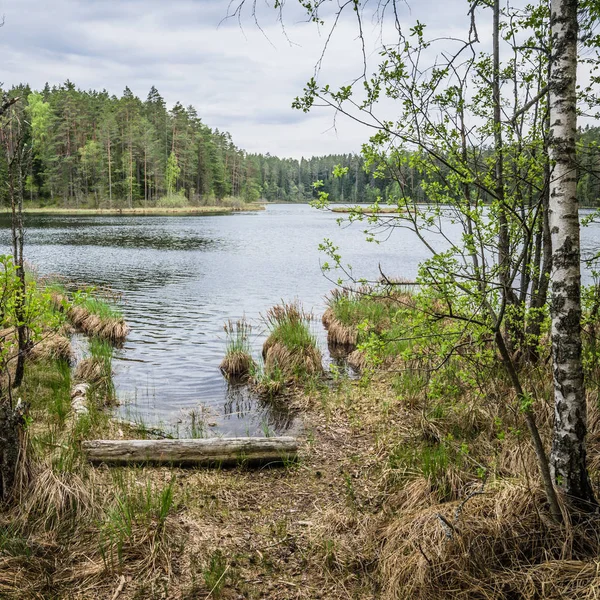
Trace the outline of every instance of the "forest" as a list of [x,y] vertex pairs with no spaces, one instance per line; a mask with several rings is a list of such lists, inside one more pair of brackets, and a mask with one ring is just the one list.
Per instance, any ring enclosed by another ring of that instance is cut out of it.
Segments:
[[[251,154],[236,146],[230,133],[210,128],[192,105],[185,107],[178,101],[170,110],[154,85],[144,102],[126,88],[120,98],[103,91],[81,90],[72,82],[46,87],[41,91],[33,91],[26,84],[8,90],[7,97],[25,99],[23,120],[31,151],[25,183],[25,201],[35,205],[71,208],[126,208],[176,204],[207,205],[232,197],[248,202],[261,200],[271,202],[305,202],[317,197],[313,183],[322,181],[320,190],[329,194],[332,201],[373,203],[378,197],[387,203],[405,194],[418,202],[427,202],[422,186],[423,174],[405,160],[400,174],[392,167],[392,173],[372,165],[366,168],[363,156],[354,154],[331,155],[297,159],[282,158],[266,154]],[[597,206],[600,195],[600,182],[594,173],[600,162],[600,128],[588,125],[579,131],[579,199],[583,206]],[[338,165],[348,170],[343,178],[333,177],[333,170]]]
[[[103,91],[82,91],[69,81],[57,86],[46,85],[42,91],[33,91],[27,86],[18,86],[8,92],[7,97],[26,99],[22,121],[32,149],[25,186],[25,202],[62,207],[120,207],[153,206],[161,199],[174,196],[193,204],[207,204],[232,196],[250,202],[262,199],[268,201],[306,201],[313,197],[313,181],[322,180],[340,200],[374,199],[384,191],[387,181],[377,182],[364,169],[362,159],[355,155],[328,156],[297,160],[259,154],[249,154],[236,146],[230,134],[207,126],[195,108],[177,102],[170,110],[157,89],[153,86],[144,102],[126,88],[120,98]],[[332,172],[336,163],[350,167],[351,174],[342,186],[333,180]]]

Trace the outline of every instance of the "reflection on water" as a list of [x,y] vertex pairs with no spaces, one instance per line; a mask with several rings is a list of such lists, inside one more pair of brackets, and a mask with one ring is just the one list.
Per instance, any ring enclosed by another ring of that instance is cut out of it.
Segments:
[[[260,315],[279,301],[300,299],[306,309],[317,316],[311,325],[320,342],[325,356],[330,360],[320,319],[324,306],[324,297],[333,285],[320,272],[320,262],[326,259],[317,250],[324,237],[334,240],[345,264],[351,264],[357,276],[378,279],[380,267],[390,277],[415,278],[419,262],[428,256],[424,246],[409,231],[399,230],[384,244],[365,243],[360,222],[344,229],[336,226],[337,215],[317,211],[305,205],[272,205],[264,212],[215,216],[26,216],[26,258],[37,266],[41,274],[56,273],[80,284],[108,285],[122,295],[124,316],[133,329],[123,348],[115,352],[115,380],[123,417],[169,427],[181,435],[260,435],[285,432],[294,421],[284,408],[278,411],[249,394],[245,387],[228,386],[218,368],[225,351],[224,321],[245,317],[254,325],[253,350],[257,358],[266,333]],[[582,250],[589,254],[598,251],[599,227],[594,225],[582,231]],[[443,225],[449,238],[459,240],[460,226],[449,221]],[[5,216],[5,228],[0,230],[0,245],[8,250],[10,240]],[[193,416],[196,432],[191,432]]]

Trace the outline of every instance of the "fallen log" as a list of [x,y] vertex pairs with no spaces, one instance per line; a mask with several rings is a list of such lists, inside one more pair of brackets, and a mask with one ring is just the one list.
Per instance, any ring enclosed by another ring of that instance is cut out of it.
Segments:
[[250,438],[171,439],[149,440],[91,440],[81,442],[81,447],[90,462],[121,465],[145,463],[183,465],[220,466],[266,464],[284,464],[297,459],[298,443],[296,439],[291,437],[256,437]]

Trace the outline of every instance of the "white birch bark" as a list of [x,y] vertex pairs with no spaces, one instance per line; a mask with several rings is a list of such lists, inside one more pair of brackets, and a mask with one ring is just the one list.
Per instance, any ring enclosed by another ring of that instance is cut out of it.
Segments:
[[552,293],[551,300],[553,370],[555,416],[554,433],[550,458],[551,470],[556,485],[565,492],[567,500],[582,507],[595,502],[586,467],[586,433],[587,425],[586,396],[581,355],[581,341],[580,246],[575,147],[576,124],[577,22],[578,0],[551,0],[551,15],[552,55],[550,78],[550,141],[549,150],[552,167],[549,214],[553,257],[551,280]]

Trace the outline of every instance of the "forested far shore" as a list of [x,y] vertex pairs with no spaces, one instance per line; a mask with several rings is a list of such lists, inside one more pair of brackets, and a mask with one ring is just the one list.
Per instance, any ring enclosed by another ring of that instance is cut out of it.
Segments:
[[[179,101],[170,109],[156,88],[152,87],[144,101],[126,88],[120,98],[105,91],[84,91],[67,81],[63,84],[34,91],[27,85],[16,86],[2,93],[8,100],[18,98],[15,106],[20,115],[28,152],[23,185],[26,204],[38,207],[117,209],[143,207],[181,208],[187,206],[229,206],[261,200],[271,202],[306,202],[316,197],[315,182],[320,182],[319,191],[327,193],[331,201],[373,203],[379,198],[386,203],[404,194],[418,202],[428,202],[422,187],[423,175],[414,167],[403,165],[400,175],[395,165],[366,164],[362,156],[350,153],[297,159],[281,158],[268,154],[251,154],[236,146],[230,134],[208,126],[193,106],[184,107]],[[578,196],[581,205],[594,207],[599,204],[600,184],[598,179],[600,127],[587,127],[579,131],[579,173]],[[6,158],[0,159],[0,173],[6,174]],[[336,166],[343,167],[343,177],[333,176]],[[2,190],[2,201],[6,205],[6,190]]]
[[[114,208],[199,206],[231,204],[231,197],[245,202],[266,201],[307,201],[314,197],[313,181],[322,180],[327,191],[340,200],[374,200],[383,193],[388,182],[375,180],[371,173],[365,171],[363,159],[355,154],[335,155],[305,159],[283,159],[267,154],[250,154],[237,146],[229,133],[209,128],[193,105],[185,107],[178,101],[170,110],[156,88],[152,87],[144,101],[126,88],[120,98],[105,91],[81,90],[71,81],[55,86],[46,85],[41,91],[32,90],[28,85],[19,85],[3,92],[6,99],[19,98],[13,108],[19,112],[30,154],[27,158],[24,197],[26,203],[36,206],[52,206],[64,208]],[[332,171],[337,164],[349,167],[349,176],[342,182],[333,178]],[[8,168],[2,157],[1,171]]]

